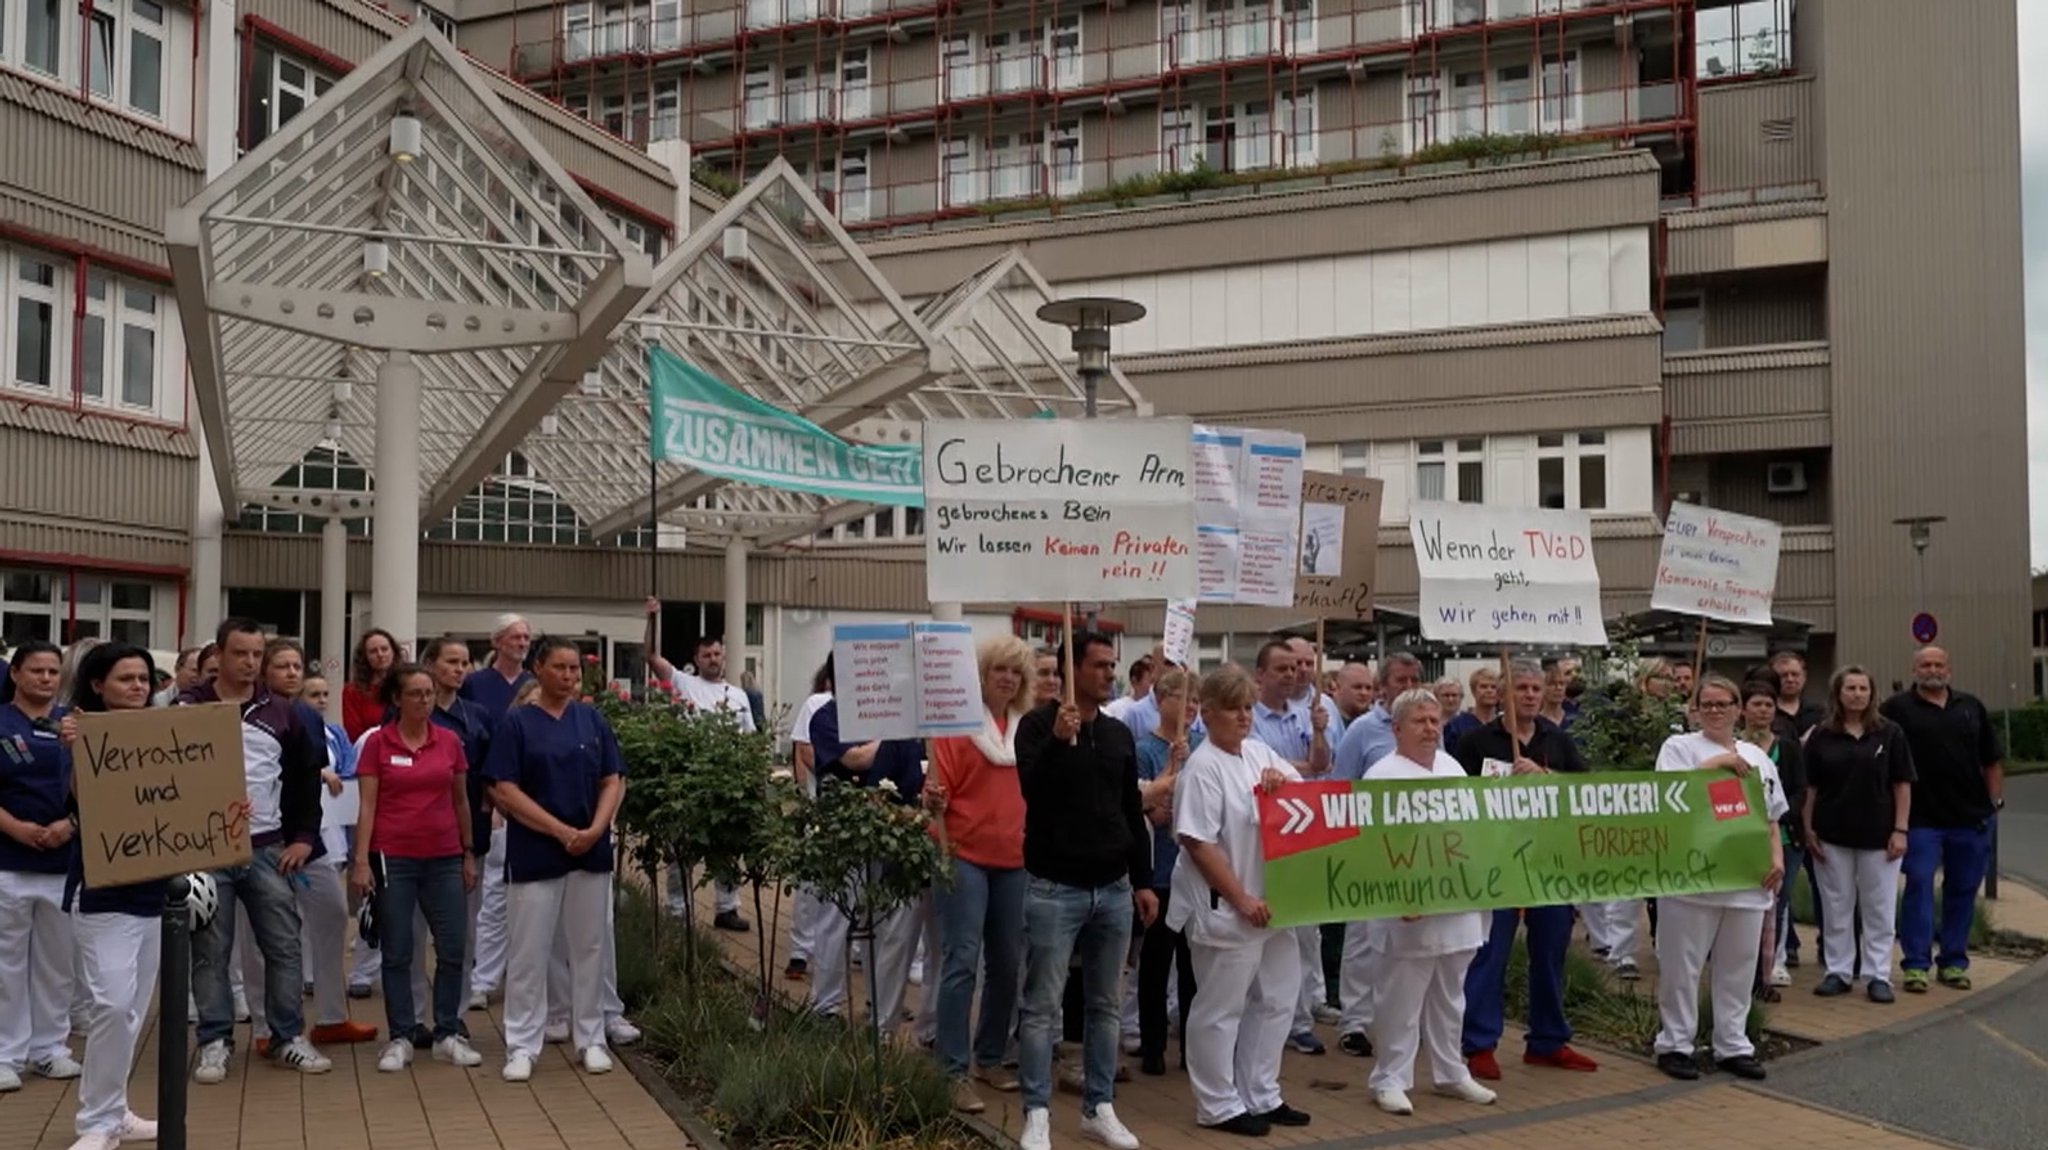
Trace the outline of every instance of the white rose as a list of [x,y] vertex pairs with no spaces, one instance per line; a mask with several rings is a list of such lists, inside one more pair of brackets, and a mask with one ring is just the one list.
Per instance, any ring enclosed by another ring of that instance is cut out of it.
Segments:
[[893,780],[885,779],[878,784],[877,789],[886,793],[893,795],[899,793],[899,789]]

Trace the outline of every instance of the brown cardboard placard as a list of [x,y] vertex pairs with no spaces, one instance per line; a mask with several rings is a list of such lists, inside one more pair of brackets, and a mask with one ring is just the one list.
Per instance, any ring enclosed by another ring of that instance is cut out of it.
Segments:
[[1306,612],[1317,619],[1364,620],[1372,619],[1383,483],[1381,479],[1305,470],[1302,476],[1301,551],[1295,584],[1295,613]]
[[211,704],[78,715],[79,736],[73,747],[73,784],[80,813],[80,839],[86,886],[97,888],[229,867],[251,861],[249,810],[244,769],[240,708],[233,704]]

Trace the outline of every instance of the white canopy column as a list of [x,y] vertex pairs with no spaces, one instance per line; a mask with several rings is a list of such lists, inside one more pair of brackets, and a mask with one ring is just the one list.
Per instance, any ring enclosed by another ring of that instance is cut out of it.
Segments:
[[347,575],[347,532],[345,522],[338,514],[327,519],[322,530],[321,571],[321,650],[318,654],[318,668],[328,679],[330,688],[324,713],[329,722],[339,724],[342,720],[342,686],[348,670],[347,611],[348,598]]
[[378,491],[372,536],[372,619],[377,626],[391,632],[410,658],[416,651],[420,496],[419,422],[421,411],[421,374],[409,353],[393,350],[378,367],[375,389],[375,472]]
[[748,545],[744,537],[735,536],[727,540],[724,552],[724,579],[725,643],[729,660],[736,658],[744,649],[746,642],[746,615],[748,603],[747,571]]

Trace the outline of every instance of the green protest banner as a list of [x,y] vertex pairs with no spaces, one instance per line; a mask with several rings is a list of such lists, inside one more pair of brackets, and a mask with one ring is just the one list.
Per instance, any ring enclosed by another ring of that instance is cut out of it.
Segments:
[[1770,865],[1769,822],[1759,778],[1738,779],[1721,770],[1655,773],[1612,773],[1376,782],[1323,781],[1291,784],[1259,799],[1266,897],[1275,927],[1476,910],[1596,902],[1746,889],[1759,886]]
[[922,448],[914,446],[893,447],[850,444],[805,419],[724,384],[662,347],[649,350],[651,459],[684,463],[700,471],[757,486],[804,492],[836,499],[915,507],[923,505]]

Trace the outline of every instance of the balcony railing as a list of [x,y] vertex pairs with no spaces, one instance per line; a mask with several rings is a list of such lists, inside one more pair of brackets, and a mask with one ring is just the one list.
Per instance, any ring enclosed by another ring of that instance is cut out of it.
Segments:
[[1200,26],[1173,31],[1161,41],[1161,67],[1166,70],[1193,67],[1211,63],[1261,58],[1276,55],[1290,57],[1314,52],[1317,42],[1317,22],[1311,14],[1242,15],[1205,21]]
[[810,124],[839,119],[839,91],[828,88],[802,87],[786,90],[780,93],[756,94],[747,97],[744,106],[744,124],[747,131],[755,131],[778,127]]

